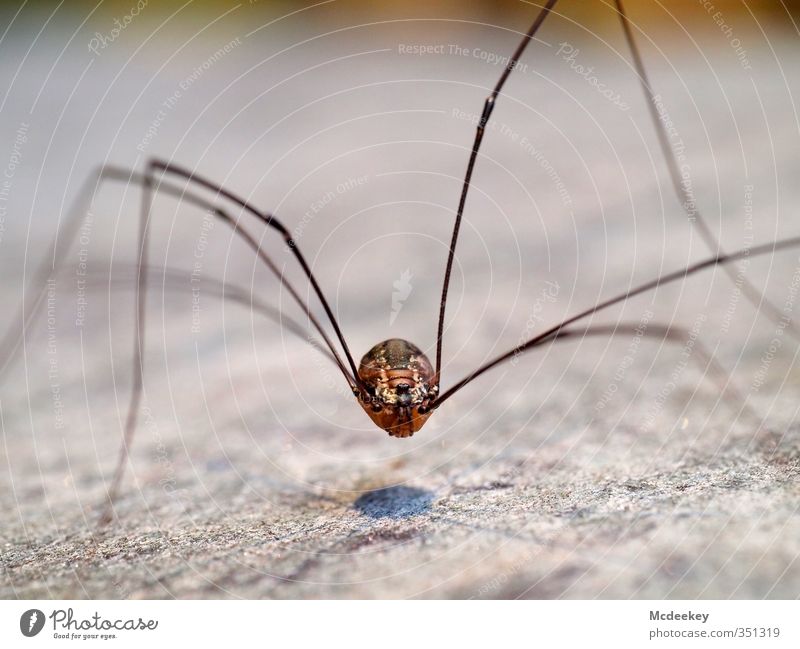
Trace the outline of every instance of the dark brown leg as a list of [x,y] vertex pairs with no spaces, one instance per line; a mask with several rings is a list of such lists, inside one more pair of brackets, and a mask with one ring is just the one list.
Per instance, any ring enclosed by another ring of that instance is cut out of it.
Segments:
[[[306,327],[267,302],[254,296],[246,289],[238,285],[209,278],[203,278],[204,293],[226,301],[234,302],[265,317],[293,334],[299,339],[309,344],[334,364],[339,366],[334,356],[321,340],[310,337]],[[130,277],[135,275],[136,269],[122,264],[115,264],[116,273],[111,277],[106,274],[95,276],[87,272],[87,290],[108,290],[110,281],[114,291],[130,289]],[[169,267],[160,267],[149,265],[148,274],[159,277],[159,286],[167,290],[184,291],[191,279],[191,274],[180,269]]]
[[[73,243],[93,196],[101,184],[107,181],[117,181],[140,184],[144,190],[139,232],[139,254],[137,266],[136,294],[137,298],[133,377],[131,399],[123,431],[123,440],[105,508],[100,517],[101,524],[111,521],[113,503],[118,493],[128,456],[128,451],[136,428],[143,387],[142,348],[144,338],[148,224],[154,182],[151,169],[147,175],[138,175],[131,170],[114,167],[104,167],[82,187],[75,206],[52,244],[50,257],[38,268],[31,286],[45,287],[48,278],[58,270],[57,249],[59,243],[67,250]],[[338,356],[333,343],[294,287],[287,280],[254,238],[246,231],[226,212],[210,201],[165,183],[159,183],[157,189],[161,192],[173,195],[211,213],[217,218],[229,224],[237,235],[244,239],[257,255],[271,270],[301,307],[322,338],[331,357],[340,369],[351,388],[355,390],[357,383]],[[18,330],[12,325],[0,343],[0,374],[5,371],[12,360],[24,333],[41,306],[46,290],[41,287],[30,308],[26,310],[24,301],[20,308],[18,318],[11,322],[20,322],[22,327]]]
[[[136,288],[137,304],[135,325],[136,331],[134,350],[133,380],[131,397],[123,434],[123,438],[106,505],[100,517],[100,525],[108,524],[112,520],[114,503],[117,497],[129,455],[129,449],[136,429],[143,392],[143,351],[145,322],[148,225],[151,211],[153,189],[155,184],[154,172],[158,170],[172,173],[216,192],[220,195],[237,203],[268,224],[280,230],[295,253],[323,302],[348,356],[349,353],[335,319],[305,261],[284,227],[271,216],[261,214],[247,203],[224,189],[160,161],[152,161],[148,166],[143,182],[142,210],[140,218],[138,271]],[[257,255],[273,272],[302,307],[325,341],[351,388],[355,391],[358,379],[348,373],[329,338],[298,294],[254,238],[239,226],[237,222],[223,210],[212,204],[210,209],[219,218],[225,221],[247,242]]]
[[337,320],[314,275],[287,228],[273,215],[256,209],[252,204],[219,185],[199,176],[193,172],[169,162],[158,160],[151,160],[148,165],[148,176],[156,171],[178,176],[207,189],[229,200],[238,205],[270,227],[278,231],[293,254],[298,261],[322,305],[343,349],[353,377],[360,389],[357,369],[350,351]]
[[[788,249],[800,247],[800,237],[794,237],[773,242],[723,255],[719,255],[657,278],[600,303],[567,319],[481,366],[443,393],[437,400],[434,407],[438,407],[459,390],[485,372],[529,349],[557,336],[570,325],[611,306],[623,302],[632,297],[646,292],[665,284],[681,280],[702,270],[719,265],[729,264],[747,257],[761,256]],[[782,316],[785,322],[786,316]]]
[[528,31],[509,60],[501,76],[489,97],[485,101],[483,111],[477,127],[476,133],[468,163],[451,238],[450,246],[445,270],[437,330],[437,340],[435,370],[433,385],[438,386],[440,381],[443,332],[447,297],[453,262],[464,209],[474,167],[483,138],[486,125],[492,113],[496,100],[509,76],[514,69],[528,44],[541,26],[555,4],[558,0],[549,0],[539,13]]
[[[695,224],[705,244],[712,254],[722,254],[723,251],[719,241],[709,227],[703,216],[697,208],[690,211],[687,205],[691,205],[691,197],[681,181],[679,166],[664,125],[659,115],[655,100],[656,94],[651,83],[628,16],[624,8],[622,0],[615,0],[625,36],[645,98],[649,112],[670,177],[672,186],[675,194],[691,222]],[[737,274],[733,266],[725,265],[723,269],[749,302],[775,324],[781,321],[782,315],[780,309],[769,300],[746,277]],[[800,332],[794,323],[789,323],[785,328],[796,341],[800,341]]]

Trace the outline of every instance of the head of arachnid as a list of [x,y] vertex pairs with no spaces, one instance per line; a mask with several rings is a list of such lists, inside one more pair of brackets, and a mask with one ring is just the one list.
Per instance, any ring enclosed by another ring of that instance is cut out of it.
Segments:
[[438,392],[438,386],[434,382],[434,370],[429,360],[421,350],[410,342],[400,339],[389,339],[374,346],[361,360],[358,371],[359,378],[363,386],[359,395],[359,403],[375,424],[395,437],[410,437],[423,426],[430,415]]

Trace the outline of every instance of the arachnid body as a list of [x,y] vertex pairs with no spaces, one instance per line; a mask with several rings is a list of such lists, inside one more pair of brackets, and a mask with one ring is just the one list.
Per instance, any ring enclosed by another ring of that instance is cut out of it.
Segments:
[[401,339],[389,339],[373,347],[361,360],[358,375],[366,389],[367,398],[361,400],[362,406],[374,423],[394,437],[409,437],[419,430],[431,414],[431,407],[438,393],[438,385],[433,383],[434,375],[433,366],[423,352],[413,344]]

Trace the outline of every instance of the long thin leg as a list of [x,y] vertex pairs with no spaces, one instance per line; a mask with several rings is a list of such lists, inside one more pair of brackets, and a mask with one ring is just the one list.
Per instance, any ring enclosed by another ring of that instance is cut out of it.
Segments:
[[139,230],[139,256],[137,262],[136,291],[135,332],[133,362],[133,376],[131,392],[126,419],[123,430],[123,436],[111,485],[107,493],[106,505],[102,511],[98,522],[102,527],[112,521],[113,509],[128,460],[130,447],[137,425],[141,400],[143,395],[143,352],[145,329],[147,258],[147,245],[149,234],[149,222],[152,198],[152,178],[149,172],[145,177],[142,186],[143,193],[142,197]]
[[[210,278],[203,278],[203,288],[205,293],[222,300],[236,303],[263,316],[284,328],[297,337],[310,345],[337,366],[341,367],[329,349],[325,347],[321,341],[309,336],[306,327],[267,302],[259,299],[240,286]],[[107,289],[110,285],[115,289],[131,288],[130,278],[135,277],[136,269],[122,265],[115,265],[117,272],[111,278],[106,274],[96,277],[87,272],[86,280],[87,290]],[[183,291],[191,279],[191,275],[178,268],[151,266],[147,269],[149,275],[163,278],[163,284],[158,284],[167,290]]]
[[[567,319],[481,366],[450,388],[438,398],[433,407],[438,407],[459,390],[485,372],[549,338],[566,327],[611,306],[625,301],[630,298],[658,287],[685,278],[702,270],[718,265],[728,264],[748,257],[754,257],[800,246],[800,237],[793,237],[726,254],[721,254],[701,262],[696,263],[674,272],[666,274],[604,301]],[[788,315],[781,315],[781,323],[787,323],[791,320]]]
[[335,316],[314,275],[287,228],[272,214],[259,211],[252,204],[219,185],[199,176],[193,172],[166,161],[155,159],[148,162],[148,174],[157,170],[182,177],[188,181],[195,183],[230,200],[249,212],[280,233],[285,242],[300,264],[313,289],[321,303],[343,349],[355,381],[359,388],[363,387],[358,377],[358,372],[351,353]]
[[[618,323],[606,325],[592,325],[584,327],[561,329],[531,346],[538,347],[557,342],[567,342],[572,339],[597,336],[602,337],[629,334],[666,341],[675,344],[685,344],[692,334],[686,329],[676,326],[650,322],[644,329],[640,323]],[[762,426],[763,420],[749,405],[733,384],[728,373],[699,340],[693,340],[692,357],[704,371],[709,373],[709,378],[716,384],[720,395],[726,392],[730,394],[732,401],[740,405],[740,413],[744,413],[758,426]]]
[[[655,338],[678,344],[685,344],[691,334],[687,329],[681,327],[656,323],[648,323],[645,329],[638,323],[617,323],[610,325],[594,325],[585,327],[564,329],[556,331],[550,336],[531,346],[536,347],[559,341],[592,336],[613,336],[619,334],[629,334]],[[763,420],[747,405],[745,398],[741,395],[733,384],[729,375],[713,356],[699,340],[693,341],[692,353],[704,369],[708,370],[720,393],[728,392],[735,403],[740,404],[741,410],[753,419],[760,426]]]
[[[114,167],[105,167],[98,172],[93,182],[88,181],[81,190],[73,212],[67,219],[61,238],[62,245],[69,249],[74,241],[85,213],[97,188],[105,181],[114,180],[141,184],[143,188],[143,198],[139,232],[139,252],[136,288],[137,304],[136,313],[133,376],[131,397],[123,431],[123,439],[108,496],[106,506],[100,517],[101,525],[109,522],[127,462],[129,448],[136,428],[143,387],[142,351],[144,338],[148,227],[153,186],[152,170],[145,176],[136,175],[133,171]],[[352,390],[356,390],[356,378],[350,374],[340,359],[332,342],[298,293],[251,235],[245,230],[226,212],[213,203],[161,182],[158,189],[165,193],[172,194],[208,211],[231,226],[235,233],[245,240],[261,259],[273,272],[304,311],[324,340],[332,357],[342,372]],[[26,311],[24,301],[20,308],[19,320],[23,326],[18,333],[12,326],[0,343],[1,374],[8,366],[29,324],[41,305],[45,291],[42,287],[30,310]],[[52,243],[52,257],[43,263],[36,273],[33,285],[45,286],[46,281],[57,269],[57,246],[60,238],[57,234]]]
[[[656,94],[650,80],[628,16],[624,8],[622,0],[615,0],[625,36],[648,108],[649,114],[658,138],[660,147],[669,173],[674,193],[690,221],[696,225],[703,241],[712,254],[723,252],[720,242],[711,230],[697,206],[688,207],[695,204],[682,181],[678,163],[664,124],[656,106]],[[781,321],[781,310],[762,294],[760,290],[731,266],[724,266],[723,269],[745,297],[759,312],[763,312],[774,324]],[[794,323],[790,323],[785,327],[796,341],[800,341],[800,331]]]
[[[254,297],[239,287],[228,283],[210,279],[204,281],[204,291],[223,300],[237,302],[248,309],[260,314],[276,323],[309,344],[341,369],[346,370],[339,359],[335,357],[328,344],[327,348],[318,340],[308,335],[306,328],[296,321],[269,304]],[[168,288],[181,289],[186,286],[190,275],[177,269],[149,267],[147,272],[152,271],[164,278],[164,286]],[[127,458],[127,453],[124,449],[131,440],[128,439],[121,453],[121,457],[115,469],[113,485],[110,490],[106,506],[109,507],[116,495]],[[87,274],[87,289],[108,287],[109,278],[105,275],[103,283],[93,281],[91,276]],[[106,509],[99,520],[103,523],[110,521],[110,512]],[[125,425],[135,425],[135,420],[128,419]],[[138,264],[134,270],[138,271]],[[133,407],[133,402],[128,408]],[[134,289],[138,285],[138,279]],[[135,405],[138,405],[138,398]]]
[[[19,312],[0,342],[0,377],[4,374],[13,359],[26,331],[40,309],[46,294],[46,281],[57,269],[57,247],[59,243],[68,250],[77,236],[83,216],[88,208],[93,195],[104,182],[113,181],[143,185],[146,177],[129,169],[106,165],[86,181],[64,224],[61,234],[54,237],[50,256],[41,264],[29,286],[40,287],[30,307],[26,308],[24,299],[19,308]],[[210,213],[231,225],[240,237],[244,238],[281,282],[318,332],[327,346],[334,361],[340,369],[351,387],[356,383],[344,365],[329,337],[296,290],[249,234],[240,228],[229,215],[210,202],[180,188],[161,182],[158,187],[158,191],[178,198]],[[22,323],[19,328],[14,327],[13,322]]]
[[528,31],[509,60],[499,80],[490,95],[485,101],[481,117],[478,123],[474,140],[465,175],[451,239],[444,277],[437,331],[436,364],[433,382],[435,386],[439,385],[441,369],[442,343],[447,298],[453,262],[464,209],[474,167],[483,138],[485,129],[495,105],[496,100],[513,69],[517,66],[519,59],[530,41],[536,33],[555,4],[558,0],[549,0],[539,13]]
[[[153,172],[158,169],[169,170],[170,167],[158,161],[154,161],[149,164],[143,182],[142,210],[140,220],[138,269],[136,290],[137,304],[135,327],[136,331],[132,390],[118,459],[108,497],[106,506],[99,519],[101,526],[109,523],[113,514],[113,505],[117,497],[129,455],[129,449],[137,424],[143,391],[143,355],[146,295],[147,247],[154,180]],[[274,273],[298,302],[302,304],[302,300],[294,289],[252,236],[240,227],[238,223],[222,209],[214,207],[212,211],[215,215],[228,223],[251,247],[257,255]],[[351,388],[355,392],[357,377],[348,375],[346,368],[341,364],[335,349],[322,328],[306,307],[306,313],[316,325],[337,361]],[[274,222],[271,216],[262,217],[255,210],[223,188],[219,188],[219,194],[230,198],[261,218],[269,225]],[[206,181],[195,179],[202,186],[212,189],[217,187]],[[313,276],[297,250],[298,255],[314,285]],[[177,175],[192,179],[179,169]],[[289,234],[279,222],[275,227]]]

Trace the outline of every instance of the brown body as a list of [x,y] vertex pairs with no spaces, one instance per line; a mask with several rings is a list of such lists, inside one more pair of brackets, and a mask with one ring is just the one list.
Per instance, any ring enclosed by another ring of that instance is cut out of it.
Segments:
[[373,347],[361,360],[358,374],[369,393],[360,400],[361,405],[376,425],[397,437],[409,437],[421,428],[431,413],[430,407],[438,392],[438,386],[433,384],[434,372],[431,362],[419,348],[407,341],[400,339],[389,339]]

